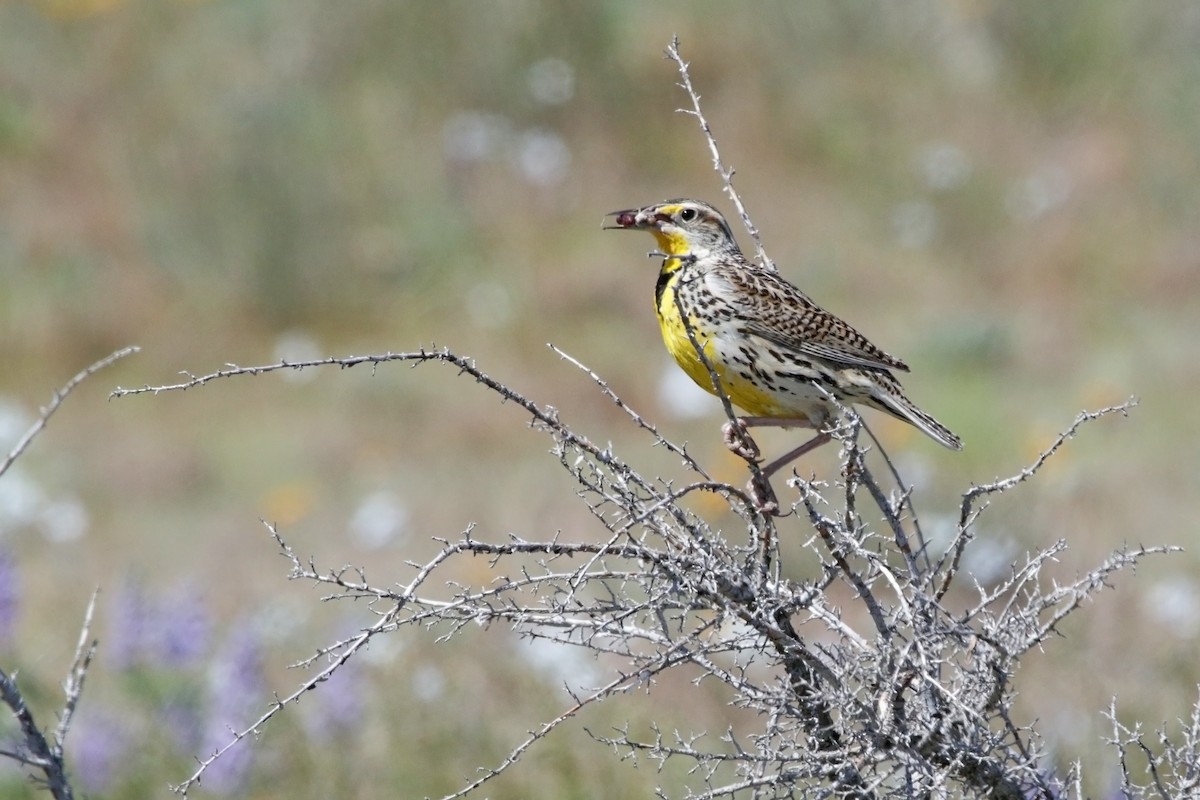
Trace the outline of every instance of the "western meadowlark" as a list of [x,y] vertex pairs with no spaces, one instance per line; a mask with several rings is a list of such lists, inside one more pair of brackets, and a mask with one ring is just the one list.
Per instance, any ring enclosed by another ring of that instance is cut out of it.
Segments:
[[[831,439],[830,429],[838,414],[838,405],[858,404],[879,410],[912,424],[945,447],[962,449],[961,439],[906,398],[892,370],[909,371],[907,364],[879,349],[846,322],[817,305],[807,295],[774,272],[744,257],[725,218],[711,205],[695,200],[677,199],[641,208],[613,212],[613,229],[647,230],[655,237],[663,257],[654,295],[664,343],[678,364],[702,388],[717,395],[709,365],[716,375],[723,393],[750,416],[738,418],[740,431],[728,422],[723,429],[726,444],[744,457],[757,459],[758,451],[744,434],[749,426],[811,427],[818,432],[814,438],[761,469],[764,480],[781,467]],[[768,484],[750,489],[761,506],[773,502]]]

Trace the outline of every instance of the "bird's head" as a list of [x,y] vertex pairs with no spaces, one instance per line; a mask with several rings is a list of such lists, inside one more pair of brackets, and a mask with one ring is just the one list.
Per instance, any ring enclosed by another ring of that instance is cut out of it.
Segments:
[[605,229],[626,229],[647,230],[654,236],[664,255],[703,257],[713,252],[737,247],[728,223],[714,207],[704,202],[686,199],[676,199],[640,208],[613,212],[606,216],[614,218],[614,224],[605,225]]

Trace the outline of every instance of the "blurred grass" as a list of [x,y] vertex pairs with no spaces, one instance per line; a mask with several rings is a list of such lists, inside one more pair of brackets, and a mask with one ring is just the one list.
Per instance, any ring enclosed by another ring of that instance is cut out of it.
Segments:
[[[1195,545],[1200,475],[1192,400],[1200,386],[1197,209],[1200,205],[1200,14],[1194,4],[979,2],[761,4],[746,14],[717,3],[503,4],[288,0],[209,2],[47,0],[0,5],[0,330],[5,340],[0,398],[30,413],[79,366],[131,342],[145,350],[81,388],[19,467],[45,498],[73,501],[87,513],[86,535],[56,542],[38,520],[0,521],[3,544],[17,553],[26,599],[12,656],[53,693],[90,586],[114,587],[134,575],[159,588],[195,580],[222,629],[272,603],[300,616],[295,632],[272,646],[273,689],[293,685],[277,666],[307,654],[345,619],[314,607],[312,591],[283,582],[285,570],[257,520],[275,519],[296,548],[330,566],[368,561],[380,577],[474,521],[481,536],[591,530],[566,478],[521,415],[435,367],[318,372],[302,384],[271,378],[224,382],[181,395],[104,400],[111,386],[171,382],[178,371],[274,361],[297,345],[330,356],[448,344],[652,472],[678,470],[544,343],[551,340],[595,368],[628,400],[705,461],[724,466],[716,409],[697,421],[674,416],[657,396],[662,360],[649,301],[655,265],[642,257],[650,242],[599,231],[603,212],[667,197],[694,194],[728,207],[662,49],[677,32],[725,156],[769,250],[788,276],[913,366],[912,395],[965,437],[967,451],[951,456],[880,420],[875,421],[923,482],[925,514],[948,515],[966,484],[1013,472],[1082,409],[1142,397],[1133,417],[1086,428],[1043,478],[990,511],[984,530],[1017,552],[1066,536],[1065,575],[1086,568],[1121,541]],[[1112,766],[1099,748],[1100,710],[1116,692],[1129,718],[1172,719],[1194,698],[1197,588],[1192,554],[1127,577],[1018,676],[1028,718],[1050,719],[1060,759],[1085,758],[1100,792]],[[494,658],[482,674],[458,645],[434,646],[431,638],[370,669],[379,702],[356,742],[380,777],[370,786],[347,772],[328,793],[391,797],[397,784],[435,795],[501,754],[566,697],[514,657]],[[598,780],[614,786],[604,754],[574,730],[489,796],[529,796],[531,786],[554,785],[554,796],[586,796]],[[269,729],[255,796],[294,793],[330,764],[307,760],[302,730]],[[419,715],[407,673],[432,663],[458,695],[503,701],[480,720],[452,715],[445,702]],[[384,490],[404,506],[404,532],[377,550],[355,537],[351,521],[366,497]],[[676,704],[724,729],[722,697],[608,708],[597,729],[643,713],[666,724]],[[187,753],[171,766],[154,757],[103,796],[142,797],[181,777]],[[118,708],[129,689],[95,677],[86,702]],[[630,792],[646,793],[649,777],[621,770]],[[31,794],[15,777],[0,784],[0,796]],[[828,452],[805,468],[829,472]]]

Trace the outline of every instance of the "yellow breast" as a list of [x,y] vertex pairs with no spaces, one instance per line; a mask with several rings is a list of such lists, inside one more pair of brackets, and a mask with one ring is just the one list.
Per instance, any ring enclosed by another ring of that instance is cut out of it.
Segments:
[[694,314],[689,315],[686,328],[674,295],[682,271],[682,264],[676,259],[665,259],[662,273],[670,278],[660,286],[658,298],[658,315],[662,336],[666,347],[680,367],[702,388],[711,393],[716,394],[708,368],[698,355],[697,348],[688,335],[689,326],[721,383],[723,390],[733,403],[751,415],[783,417],[792,416],[804,416],[803,412],[784,408],[776,397],[755,385],[738,372],[737,367],[726,360],[712,323]]

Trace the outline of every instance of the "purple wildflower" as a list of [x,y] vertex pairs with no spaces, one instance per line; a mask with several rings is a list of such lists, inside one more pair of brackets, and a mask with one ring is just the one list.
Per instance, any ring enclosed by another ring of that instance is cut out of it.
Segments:
[[360,726],[364,709],[364,676],[356,661],[351,660],[344,663],[324,682],[318,685],[312,693],[306,696],[307,702],[304,706],[303,723],[306,731],[312,740],[322,741]]
[[198,593],[188,584],[164,596],[153,596],[137,579],[129,579],[117,588],[110,605],[110,621],[107,651],[114,666],[119,669],[129,669],[140,666],[184,667],[197,663],[208,648],[211,624],[208,612],[198,599]]
[[169,667],[183,667],[197,663],[208,648],[211,625],[210,616],[193,585],[184,585],[163,598],[153,618],[156,658],[161,665]]
[[7,548],[0,548],[0,645],[10,642],[14,637],[19,605],[20,585],[19,575],[17,571],[15,558]]
[[75,719],[71,729],[67,751],[81,786],[89,793],[101,793],[107,791],[127,766],[127,754],[131,738],[126,725],[116,714],[106,711],[88,711],[84,708]]
[[[243,624],[232,632],[214,660],[209,673],[209,714],[205,732],[202,758],[206,758],[229,743],[234,737],[233,731],[243,730],[264,707],[266,688],[260,638],[250,625]],[[253,740],[244,740],[233,747],[208,768],[203,778],[205,788],[217,794],[236,794],[244,785],[253,764]]]
[[150,603],[145,590],[139,580],[127,579],[116,589],[109,604],[108,629],[104,651],[114,668],[126,670],[138,665],[144,660],[148,639]]

